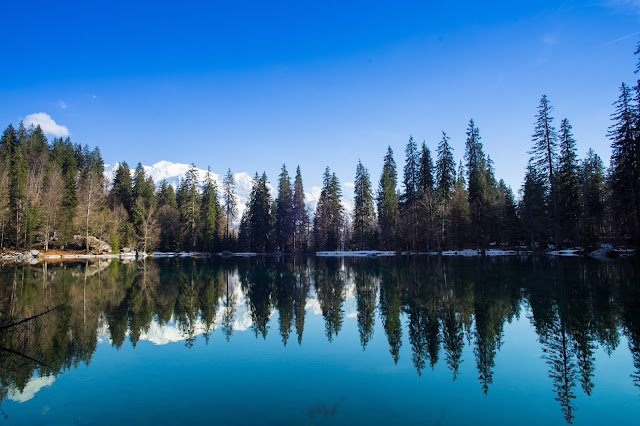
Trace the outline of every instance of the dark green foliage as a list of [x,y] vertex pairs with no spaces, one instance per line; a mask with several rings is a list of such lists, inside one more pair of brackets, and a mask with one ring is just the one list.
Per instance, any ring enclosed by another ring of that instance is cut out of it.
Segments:
[[579,234],[581,214],[579,164],[576,151],[576,142],[571,131],[572,127],[567,119],[563,119],[560,126],[559,137],[559,143],[560,153],[557,177],[557,186],[559,223],[561,236],[561,240],[563,243],[577,243]]
[[340,248],[344,242],[343,238],[344,216],[344,210],[341,203],[342,192],[339,181],[335,173],[331,174],[329,167],[326,167],[323,177],[323,185],[314,216],[313,228],[314,242],[316,250],[336,250]]
[[396,249],[396,238],[398,222],[399,197],[397,191],[397,178],[396,165],[391,147],[389,147],[384,158],[383,168],[379,182],[377,198],[378,226],[380,234],[381,249],[390,250]]
[[436,215],[438,223],[437,237],[438,247],[441,248],[446,245],[446,241],[447,235],[450,230],[448,228],[450,224],[450,203],[453,193],[456,177],[455,164],[453,154],[453,150],[449,144],[449,138],[443,131],[443,137],[438,146],[438,154],[436,164]]
[[285,165],[283,165],[280,174],[278,184],[278,195],[276,200],[275,219],[275,228],[276,244],[278,249],[283,252],[289,252],[293,251],[294,245],[295,223],[293,200],[293,191],[292,193],[290,178]]
[[223,189],[222,198],[224,205],[224,210],[226,219],[225,226],[225,237],[228,241],[230,237],[229,231],[231,222],[234,220],[237,215],[237,205],[234,186],[235,184],[233,175],[229,168],[223,180]]
[[418,236],[416,242],[417,248],[429,251],[432,247],[432,243],[436,240],[435,232],[436,220],[436,205],[434,183],[434,167],[430,150],[423,141],[421,149],[418,185],[417,214],[418,219],[414,226],[416,227]]
[[73,220],[78,200],[76,191],[77,187],[76,176],[79,169],[76,156],[76,152],[70,139],[57,138],[53,140],[52,149],[52,160],[62,172],[64,183],[64,189],[63,202],[61,216],[61,226],[59,238],[59,244],[63,246],[69,243],[72,239],[74,231],[73,228]]
[[353,232],[352,233],[352,243],[355,249],[362,250],[375,247],[376,220],[371,183],[368,171],[359,160],[356,170],[356,174],[354,184],[354,207],[352,219]]
[[270,192],[267,183],[267,177],[265,172],[260,176],[256,173],[248,204],[243,217],[240,230],[242,235],[239,239],[246,239],[248,243],[248,247],[249,251],[261,253],[265,253],[273,249],[271,206],[272,202]]
[[306,207],[304,190],[300,167],[298,166],[296,170],[296,174],[294,184],[294,188],[292,204],[292,211],[294,222],[294,232],[293,249],[297,252],[306,251],[308,246],[309,222],[309,215]]
[[130,215],[133,208],[133,183],[129,166],[125,160],[116,168],[109,197],[109,202],[112,209],[121,204]]
[[557,194],[557,190],[555,182],[555,176],[557,164],[557,134],[553,125],[552,108],[548,100],[546,95],[543,95],[539,104],[534,131],[532,137],[533,145],[530,153],[532,156],[531,166],[535,168],[538,175],[543,178],[543,182],[545,187],[545,193],[550,199],[550,207],[548,211],[551,215],[551,221],[553,225],[554,244],[561,245],[559,230]]
[[533,247],[542,247],[546,235],[548,219],[545,200],[546,193],[545,180],[545,176],[541,175],[530,160],[528,164],[524,182],[521,191],[521,199],[519,209],[519,213],[523,227]]
[[627,85],[623,83],[620,88],[620,96],[614,104],[615,110],[611,117],[613,122],[609,129],[608,135],[611,141],[612,154],[611,159],[609,184],[612,192],[611,196],[612,210],[616,212],[616,221],[620,234],[631,234],[637,242],[640,237],[640,212],[638,205],[640,170],[640,151],[638,147],[639,139],[636,134],[637,106],[632,103],[631,92]]
[[602,234],[604,227],[605,205],[605,180],[604,165],[600,157],[591,149],[589,149],[580,169],[580,186],[582,206],[582,216],[580,220],[582,239],[587,244],[594,244]]
[[197,245],[198,229],[198,220],[200,216],[200,206],[201,202],[198,187],[198,174],[194,164],[192,164],[186,174],[184,179],[180,182],[176,196],[181,225],[181,230],[183,242],[183,247],[189,250],[195,250]]
[[491,216],[492,206],[490,206],[492,191],[489,180],[491,173],[482,145],[479,130],[475,125],[473,119],[471,119],[467,129],[467,138],[465,148],[465,156],[468,187],[468,200],[470,212],[470,239],[479,248],[486,246],[490,237]]
[[212,179],[210,167],[208,169],[202,192],[200,212],[200,235],[201,241],[200,246],[202,250],[209,252],[215,251],[219,248],[220,238],[220,231],[219,226],[222,213],[218,197],[218,193],[216,181]]
[[455,163],[453,155],[453,150],[449,143],[449,138],[443,131],[443,137],[438,146],[438,155],[436,163],[436,179],[438,199],[440,203],[446,203],[451,197],[452,192],[456,179]]
[[416,250],[418,237],[416,224],[418,223],[418,204],[420,192],[420,157],[415,140],[411,136],[405,150],[405,162],[403,180],[404,191],[400,197],[400,209],[399,216],[401,220],[399,221],[400,237],[405,243],[403,248],[412,250]]

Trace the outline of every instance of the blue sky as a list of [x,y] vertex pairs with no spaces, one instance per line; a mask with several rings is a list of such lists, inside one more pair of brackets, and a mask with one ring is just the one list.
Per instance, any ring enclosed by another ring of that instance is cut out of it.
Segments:
[[466,125],[473,117],[497,172],[518,192],[527,160],[536,109],[543,93],[555,108],[556,126],[566,116],[573,126],[581,157],[590,146],[608,162],[610,150],[606,132],[620,83],[634,84],[635,47],[640,38],[640,0],[479,2],[475,1],[395,2],[273,1],[198,2],[186,1],[170,3],[103,1],[7,1],[0,4],[0,45],[8,61],[0,69],[0,124],[3,128],[35,113],[46,113],[60,127],[50,126],[51,134],[69,132],[73,141],[100,147],[106,163],[122,162],[151,164],[161,160],[189,163],[216,171],[265,171],[274,185],[283,162],[292,174],[299,163],[306,186],[319,185],[324,168],[329,165],[344,183],[353,180],[358,159],[369,169],[376,187],[386,147],[391,146],[400,169],[404,162],[404,147],[410,135],[435,151],[443,130],[450,136],[457,162],[463,156]]

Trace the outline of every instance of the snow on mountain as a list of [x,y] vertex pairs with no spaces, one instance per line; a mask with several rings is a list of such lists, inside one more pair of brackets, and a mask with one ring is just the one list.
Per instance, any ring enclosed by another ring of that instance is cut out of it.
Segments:
[[[168,184],[172,185],[175,190],[190,168],[189,164],[174,163],[169,161],[164,160],[156,163],[150,166],[143,166],[147,176],[151,176],[155,184],[159,185],[162,180],[166,180]],[[235,227],[239,226],[240,220],[247,204],[254,181],[253,177],[245,172],[233,173],[235,185],[236,204],[238,208],[238,214],[232,223]],[[322,188],[314,186],[310,191],[305,192],[305,201],[307,208],[311,215],[315,210]],[[111,167],[105,166],[105,177],[109,183],[113,182],[115,171],[118,167],[120,163],[116,163]],[[219,194],[222,189],[222,184],[223,176],[216,173],[210,172],[211,179],[217,183]],[[200,187],[202,186],[207,176],[207,170],[201,169],[197,169]],[[343,197],[342,204],[346,212],[350,214],[353,208],[352,202]],[[274,197],[278,194],[271,184],[267,183],[272,196]],[[135,165],[131,170],[132,176],[135,169]]]

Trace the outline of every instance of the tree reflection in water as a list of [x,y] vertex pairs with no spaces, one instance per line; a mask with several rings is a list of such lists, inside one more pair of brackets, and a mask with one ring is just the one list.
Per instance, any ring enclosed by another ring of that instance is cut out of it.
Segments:
[[[511,258],[495,259],[459,259],[404,257],[366,259],[360,258],[268,257],[214,259],[167,259],[125,263],[113,261],[16,266],[0,270],[0,382],[4,399],[9,391],[21,391],[34,375],[55,377],[71,367],[90,363],[100,335],[106,335],[113,346],[120,349],[128,339],[133,348],[155,328],[174,324],[186,346],[193,347],[199,337],[209,344],[218,329],[228,343],[236,330],[250,328],[256,337],[266,338],[271,326],[276,326],[283,345],[287,346],[294,331],[301,346],[309,308],[316,307],[321,311],[327,342],[335,342],[343,327],[347,299],[354,302],[358,336],[340,336],[346,339],[359,339],[363,351],[374,338],[386,340],[393,365],[400,362],[403,340],[410,347],[412,364],[418,375],[441,364],[450,370],[454,382],[459,375],[466,343],[472,351],[480,390],[487,395],[494,384],[494,371],[504,339],[504,325],[526,313],[538,336],[554,396],[568,424],[574,419],[580,388],[586,397],[598,391],[593,382],[597,374],[595,350],[601,348],[610,355],[619,345],[623,334],[634,358],[631,379],[640,388],[640,268],[633,261],[602,263],[586,259]],[[61,306],[46,315],[17,327],[6,327],[11,323],[46,311],[53,306]],[[384,336],[373,335],[378,317]]]

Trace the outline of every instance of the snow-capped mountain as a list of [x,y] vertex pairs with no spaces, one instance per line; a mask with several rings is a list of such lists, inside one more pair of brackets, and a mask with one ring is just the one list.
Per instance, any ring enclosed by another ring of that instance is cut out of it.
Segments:
[[[162,180],[165,180],[176,189],[180,182],[185,176],[190,167],[189,164],[174,163],[169,161],[161,161],[149,166],[143,165],[147,176],[151,176],[156,185],[159,185]],[[253,177],[245,172],[233,173],[235,185],[236,204],[238,208],[238,216],[233,220],[233,225],[238,226],[243,213],[246,207],[254,181]],[[305,193],[305,201],[309,212],[313,214],[318,200],[320,196],[321,188],[313,186],[311,190]],[[108,182],[112,182],[117,168],[120,164],[116,163],[111,167],[105,167],[105,177]],[[215,181],[220,192],[222,188],[223,175],[212,172],[210,172],[211,179]],[[207,170],[201,169],[197,169],[200,186],[202,186],[207,176]],[[352,210],[352,204],[347,198],[341,201],[346,212],[350,214]],[[271,184],[267,184],[273,198],[278,194]],[[135,165],[131,170],[132,175],[135,169]]]

